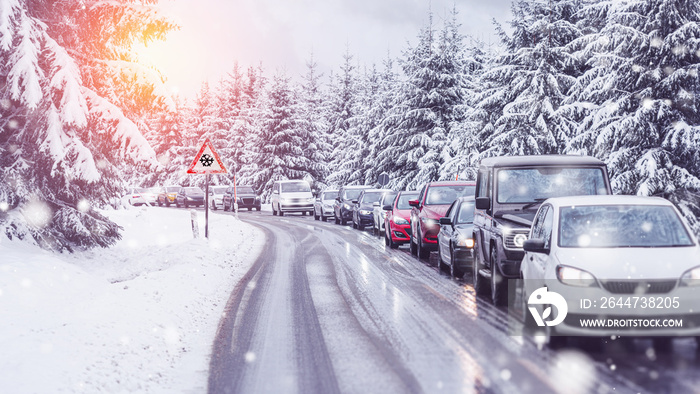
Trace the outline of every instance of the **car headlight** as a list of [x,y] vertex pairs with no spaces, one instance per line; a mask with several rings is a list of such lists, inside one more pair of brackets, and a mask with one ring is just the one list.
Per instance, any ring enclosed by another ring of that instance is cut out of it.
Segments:
[[286,202],[286,198],[280,198],[279,201],[280,202],[282,203]]
[[313,197],[311,198],[307,198],[307,202],[309,202],[313,203],[315,200]]
[[256,196],[255,199],[256,201],[260,201],[260,197],[258,196]]
[[527,239],[527,235],[525,234],[519,233],[514,236],[513,241],[514,246],[521,248],[523,247],[524,243]]
[[598,286],[595,277],[591,274],[589,272],[572,267],[566,266],[557,266],[556,271],[557,277],[561,283],[572,286],[583,287],[591,287]]
[[421,217],[421,221],[426,225],[437,225],[438,223],[438,221],[434,219],[423,217]]
[[362,215],[370,215],[374,212],[367,210],[361,210],[358,212]]
[[348,204],[343,204],[343,207],[347,210],[352,210],[352,206]]
[[684,273],[681,277],[680,286],[700,286],[700,267],[696,267],[689,270]]
[[398,225],[405,225],[409,224],[409,221],[403,218],[399,217],[395,217],[393,220],[394,223]]
[[459,237],[458,240],[457,245],[461,247],[472,248],[474,247],[474,239],[465,237]]

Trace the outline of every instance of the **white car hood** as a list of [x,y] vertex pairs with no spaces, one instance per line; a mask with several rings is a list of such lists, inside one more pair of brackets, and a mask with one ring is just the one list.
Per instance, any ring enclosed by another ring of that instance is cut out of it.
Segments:
[[648,279],[679,278],[689,269],[700,266],[700,249],[697,245],[690,247],[674,247],[626,248],[565,248],[556,250],[555,255],[560,264],[574,267],[585,270],[592,274],[599,279]]
[[280,198],[296,198],[300,199],[307,198],[312,198],[313,196],[311,192],[285,192],[280,194]]

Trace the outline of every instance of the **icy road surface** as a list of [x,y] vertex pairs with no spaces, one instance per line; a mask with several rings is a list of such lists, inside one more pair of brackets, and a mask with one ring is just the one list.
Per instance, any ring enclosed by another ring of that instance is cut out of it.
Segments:
[[476,297],[469,281],[454,281],[425,261],[417,261],[404,246],[397,251],[384,247],[383,240],[345,226],[315,221],[309,216],[290,215],[275,217],[268,212],[240,212],[240,219],[261,228],[267,234],[268,246],[231,296],[214,345],[209,380],[209,393],[421,393],[520,392],[525,393],[564,392],[568,393],[695,392],[700,383],[694,341],[685,339],[677,342],[673,355],[656,355],[649,349],[650,341],[617,341],[598,350],[538,351],[531,341],[509,336],[506,330],[507,313]]

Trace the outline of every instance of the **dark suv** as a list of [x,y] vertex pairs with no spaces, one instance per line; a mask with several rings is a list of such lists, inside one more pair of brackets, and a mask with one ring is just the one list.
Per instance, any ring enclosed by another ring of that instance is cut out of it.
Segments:
[[474,257],[473,281],[476,294],[487,294],[489,285],[492,302],[498,306],[507,304],[508,294],[507,279],[518,278],[521,261],[524,255],[523,244],[529,233],[532,221],[541,203],[548,198],[562,196],[611,194],[611,188],[605,163],[593,157],[565,155],[547,155],[545,156],[517,156],[488,158],[481,161],[478,172],[475,204],[474,233]]
[[237,201],[239,209],[247,208],[250,212],[253,208],[260,212],[261,207],[261,199],[251,186],[240,185],[235,188],[235,202],[234,199],[234,190],[233,186],[229,186],[225,192],[223,198],[223,207],[224,211],[233,211],[235,207],[234,205]]
[[341,224],[345,225],[348,221],[352,221],[353,217],[353,211],[354,205],[363,190],[372,188],[372,186],[360,186],[356,185],[354,186],[344,186],[340,188],[334,205],[335,221],[336,224]]

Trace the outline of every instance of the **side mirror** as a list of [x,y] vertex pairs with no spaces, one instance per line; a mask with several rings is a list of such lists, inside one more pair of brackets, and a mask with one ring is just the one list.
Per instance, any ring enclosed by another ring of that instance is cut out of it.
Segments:
[[452,223],[450,218],[448,217],[441,217],[439,220],[439,224],[442,225],[451,225]]
[[354,204],[357,204],[358,202],[358,200],[352,200],[353,205]]
[[340,203],[341,202],[341,198],[340,197],[336,197],[335,200],[336,201]]
[[524,242],[523,247],[524,250],[529,252],[549,254],[551,250],[545,246],[545,241],[542,239],[529,239]]
[[390,204],[385,204],[387,205],[383,205],[382,209],[386,211],[391,211],[392,209],[392,205]]
[[489,197],[477,197],[475,200],[475,208],[478,209],[483,210],[487,210],[491,208],[491,204],[490,199]]
[[419,200],[415,199],[417,200],[409,200],[408,202],[410,206],[415,207],[419,207],[419,205],[420,207]]

